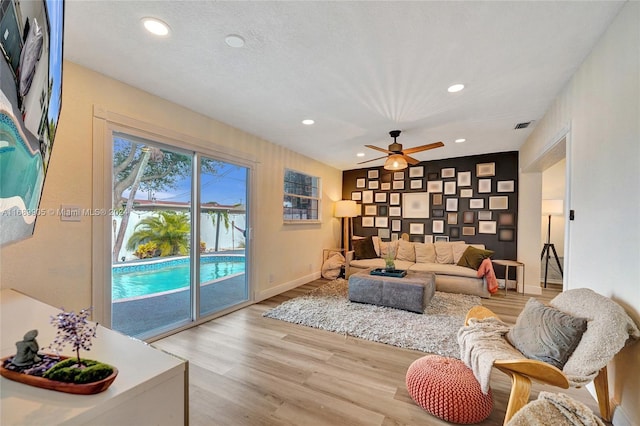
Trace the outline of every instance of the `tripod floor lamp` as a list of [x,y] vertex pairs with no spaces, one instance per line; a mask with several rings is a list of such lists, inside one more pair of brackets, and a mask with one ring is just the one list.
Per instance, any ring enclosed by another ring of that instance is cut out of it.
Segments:
[[563,216],[563,200],[542,200],[542,214],[549,217],[548,218],[547,240],[541,253],[541,260],[546,258],[545,266],[544,285],[545,289],[547,286],[548,271],[550,254],[552,252],[562,277],[563,275],[563,270],[558,257],[554,244],[550,242],[551,226],[551,216]]
[[351,200],[341,200],[336,202],[334,216],[343,219],[343,247],[346,253],[349,249],[350,234],[351,218],[358,216],[358,207],[356,202]]

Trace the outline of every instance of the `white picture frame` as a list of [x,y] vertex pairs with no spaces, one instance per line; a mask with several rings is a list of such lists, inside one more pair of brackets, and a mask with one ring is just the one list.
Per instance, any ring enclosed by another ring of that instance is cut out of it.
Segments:
[[398,172],[394,172],[393,175],[393,180],[404,180],[405,175],[404,172],[400,171]]
[[456,169],[452,167],[448,168],[442,168],[441,171],[441,178],[455,178],[456,173]]
[[388,228],[388,217],[375,216],[375,227],[378,228]]
[[446,181],[448,182],[444,182],[444,194],[447,195],[455,195],[457,190],[456,183],[455,181]]
[[446,201],[445,211],[450,212],[457,212],[458,210],[458,199],[456,198],[447,198]]
[[498,181],[497,184],[497,192],[499,193],[510,192],[514,192],[515,188],[515,181],[513,180],[509,180],[505,181]]
[[488,177],[495,176],[495,162],[490,162],[492,163],[480,163],[476,165],[476,176],[479,177]]
[[394,232],[399,232],[401,231],[402,221],[397,219],[393,219],[395,220],[391,220],[391,231]]
[[497,221],[479,221],[478,224],[478,233],[481,234],[496,234],[497,229],[496,222]]
[[395,190],[403,190],[405,187],[404,180],[394,180],[392,183],[392,188]]
[[388,213],[389,211],[389,216],[397,217],[401,217],[402,215],[402,210],[400,206],[391,206],[393,207],[389,207]]
[[459,172],[457,176],[458,187],[462,187],[471,186],[471,173],[470,171],[466,171],[464,172]]
[[504,210],[508,209],[508,196],[491,196],[493,197],[489,197],[489,209],[492,210]]
[[422,189],[423,181],[420,179],[414,179],[410,181],[410,189]]
[[373,203],[373,191],[371,190],[364,190],[366,191],[362,191],[362,203],[365,204],[369,204]]
[[432,225],[432,233],[435,234],[440,234],[444,233],[444,220],[433,220]]
[[379,188],[379,181],[377,180],[372,180],[368,182],[368,189],[370,189],[374,190]]
[[427,184],[427,192],[432,193],[441,193],[443,190],[443,182],[442,180],[438,180],[436,181],[428,181]]
[[370,179],[377,179],[379,176],[379,170],[375,169],[373,170],[368,170],[368,175],[366,176]]
[[424,223],[410,223],[409,226],[409,234],[418,235],[424,235]]
[[400,193],[390,193],[389,196],[389,204],[392,205],[399,205],[401,204],[400,199]]
[[364,178],[357,178],[356,181],[356,188],[365,188],[366,186],[366,179]]
[[391,183],[389,182],[382,182],[380,185],[380,189],[383,190],[387,191],[391,189]]
[[429,218],[429,192],[415,192],[413,193],[403,193],[403,218]]
[[429,235],[425,234],[424,238],[424,242],[427,243],[433,243],[434,241],[434,237],[433,235]]
[[364,216],[376,216],[377,214],[377,206],[375,205],[365,205],[364,208]]
[[385,192],[376,192],[375,195],[374,201],[377,203],[386,203],[387,201],[387,193]]
[[492,212],[487,210],[482,210],[484,211],[479,211],[477,212],[477,216],[479,221],[485,221],[492,220]]
[[409,176],[410,178],[414,178],[423,177],[424,175],[424,167],[422,166],[417,166],[413,167],[409,167]]
[[380,228],[382,229],[378,229],[378,237],[381,239],[385,239],[385,240],[390,238],[390,231],[388,228],[384,229]]
[[440,236],[435,236],[435,242],[449,242],[449,236],[448,236],[438,235]]
[[450,225],[457,225],[458,223],[458,216],[457,212],[451,212],[447,213],[447,224]]
[[362,216],[361,220],[362,226],[363,227],[374,227],[374,217],[372,216]]
[[491,179],[478,179],[478,188],[477,192],[480,193],[490,193],[491,191]]
[[352,191],[351,196],[351,200],[354,201],[361,201],[362,197],[362,195],[361,191]]
[[470,199],[469,202],[469,208],[472,209],[483,209],[484,207],[484,199]]
[[472,198],[473,196],[473,190],[469,188],[465,189],[460,189],[460,198]]

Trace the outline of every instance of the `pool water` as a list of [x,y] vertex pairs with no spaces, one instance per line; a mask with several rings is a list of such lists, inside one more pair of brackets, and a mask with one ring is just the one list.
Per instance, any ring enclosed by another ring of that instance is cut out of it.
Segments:
[[[161,269],[112,274],[112,301],[121,299],[155,294],[161,292],[188,288],[190,284],[190,265],[186,262],[181,264],[163,267]],[[245,272],[245,261],[220,261],[216,262],[202,263],[200,270],[200,283],[206,283],[227,276]]]

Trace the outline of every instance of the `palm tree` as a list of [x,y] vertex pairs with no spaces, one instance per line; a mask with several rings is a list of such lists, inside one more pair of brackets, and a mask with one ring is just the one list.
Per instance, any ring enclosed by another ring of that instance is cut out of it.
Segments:
[[190,237],[190,229],[189,216],[185,214],[172,211],[160,211],[155,215],[141,220],[135,227],[134,232],[128,240],[127,244],[127,248],[131,250],[135,249],[138,244],[151,242],[155,243],[160,251],[160,256],[167,256],[180,254],[183,255],[188,254]]

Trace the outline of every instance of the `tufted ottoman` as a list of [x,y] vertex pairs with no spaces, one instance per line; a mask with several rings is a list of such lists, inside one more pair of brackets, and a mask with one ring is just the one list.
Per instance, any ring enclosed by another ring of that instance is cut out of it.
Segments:
[[486,419],[491,413],[493,406],[491,390],[487,396],[482,393],[480,385],[469,368],[461,360],[434,355],[427,355],[413,362],[408,369],[406,377],[406,383],[409,394],[416,403],[431,414],[449,422],[464,424],[478,423]]

